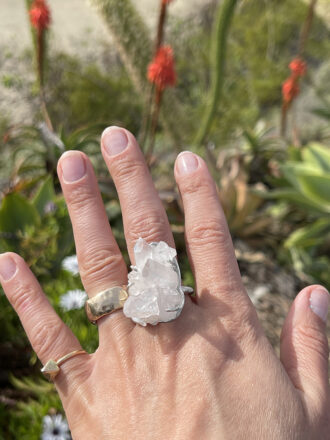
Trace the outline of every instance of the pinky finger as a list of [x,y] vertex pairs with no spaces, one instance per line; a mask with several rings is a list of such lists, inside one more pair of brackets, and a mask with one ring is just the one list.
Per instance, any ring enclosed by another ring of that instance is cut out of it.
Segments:
[[[21,257],[13,253],[0,254],[0,278],[2,286],[7,297],[17,313],[21,321],[32,347],[43,364],[44,364],[50,359],[56,360],[64,355],[73,351],[81,349],[80,343],[69,328],[64,324],[51,305],[42,290],[38,282],[25,262]],[[56,377],[60,378],[60,374]]]

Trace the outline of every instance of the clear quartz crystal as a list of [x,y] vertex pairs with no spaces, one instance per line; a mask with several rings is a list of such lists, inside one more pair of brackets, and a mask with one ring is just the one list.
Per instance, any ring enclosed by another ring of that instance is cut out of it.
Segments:
[[170,247],[164,242],[153,243],[149,244],[143,239],[139,238],[134,246],[135,264],[128,276],[128,289],[129,297],[125,302],[123,310],[124,314],[135,322],[143,326],[150,324],[155,325],[160,322],[167,322],[176,319],[181,313],[184,303],[184,293],[181,287],[181,277],[179,267],[176,258],[176,250]]

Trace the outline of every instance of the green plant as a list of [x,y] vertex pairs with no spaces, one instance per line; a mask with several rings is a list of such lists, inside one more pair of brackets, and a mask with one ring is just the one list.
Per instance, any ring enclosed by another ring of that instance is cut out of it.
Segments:
[[250,157],[243,151],[234,151],[222,150],[218,157],[217,166],[221,171],[218,179],[219,191],[219,198],[225,214],[231,232],[233,236],[248,240],[254,237],[262,235],[270,224],[272,220],[270,216],[266,214],[263,208],[265,200],[259,193],[265,190],[265,185],[261,182],[255,183],[251,183],[250,168]]
[[297,152],[298,158],[295,160],[289,161],[280,166],[281,169],[288,185],[276,190],[271,193],[271,197],[285,199],[314,214],[330,215],[330,149],[320,144],[314,143],[302,149],[301,153]]
[[72,149],[83,151],[92,156],[101,157],[99,138],[100,134],[105,127],[104,124],[96,124],[78,129],[68,135],[63,129],[58,135],[49,130],[45,123],[39,123],[37,127],[31,126],[24,126],[15,128],[11,131],[9,140],[7,146],[12,147],[10,151],[11,159],[14,165],[11,174],[11,181],[15,181],[20,177],[22,186],[24,178],[30,185],[50,175],[57,181],[57,174],[56,170],[58,161],[63,152]]
[[20,401],[14,404],[12,409],[8,411],[6,424],[3,424],[3,438],[18,438],[24,440],[37,440],[41,438],[43,418],[48,414],[54,412],[63,412],[63,408],[59,397],[54,385],[41,378],[37,378],[28,377],[21,379],[11,377],[12,384],[22,397]]
[[69,219],[63,197],[55,195],[52,177],[47,177],[42,183],[31,200],[30,200],[18,192],[11,192],[3,197],[0,209],[0,248],[1,252],[12,251],[19,253],[32,267],[37,276],[52,275],[57,272],[65,255],[66,255],[73,249],[73,237]]
[[284,187],[271,192],[269,197],[287,201],[299,208],[304,214],[304,226],[296,228],[284,243],[284,247],[290,254],[294,267],[299,275],[303,279],[320,281],[330,285],[329,267],[330,263],[329,253],[330,247],[330,152],[328,147],[315,143],[307,146],[300,152],[295,151],[296,159],[289,161],[281,166],[285,180]]
[[206,107],[205,116],[203,120],[193,143],[199,147],[204,141],[209,132],[218,107],[224,82],[225,68],[227,48],[227,42],[229,31],[237,0],[225,0],[218,9],[217,19],[215,21],[214,35],[212,43],[211,60],[212,60],[211,81],[211,85]]

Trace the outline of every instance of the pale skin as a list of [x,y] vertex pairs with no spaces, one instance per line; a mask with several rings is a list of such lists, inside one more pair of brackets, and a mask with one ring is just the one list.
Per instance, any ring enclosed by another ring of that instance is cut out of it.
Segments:
[[[119,311],[98,320],[99,347],[95,353],[79,355],[64,362],[54,383],[61,398],[73,437],[78,440],[109,439],[234,440],[323,440],[330,439],[330,398],[328,372],[328,341],[326,335],[326,312],[330,297],[326,289],[318,285],[306,287],[297,296],[287,317],[282,334],[280,360],[276,355],[263,332],[255,311],[243,287],[230,236],[214,183],[203,160],[192,153],[184,152],[177,158],[174,173],[184,206],[186,247],[196,282],[196,301],[187,296],[182,314],[174,321],[145,328],[135,324]],[[90,297],[109,287],[127,284],[127,269],[110,227],[101,199],[93,169],[87,156],[77,151],[69,151],[62,156],[58,165],[58,173],[72,222],[82,282]],[[133,244],[140,236],[149,242],[164,240],[174,248],[174,242],[167,218],[135,138],[126,130],[111,126],[103,133],[101,142],[102,154],[116,186],[122,209],[127,246],[133,264]],[[82,347],[75,336],[56,314],[27,265],[17,254],[7,253],[0,256],[0,278],[5,293],[18,314],[34,350],[43,364]]]

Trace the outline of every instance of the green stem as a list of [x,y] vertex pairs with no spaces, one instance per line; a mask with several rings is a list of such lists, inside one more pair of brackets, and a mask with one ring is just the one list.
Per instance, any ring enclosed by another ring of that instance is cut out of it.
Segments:
[[146,153],[146,159],[148,164],[150,164],[154,148],[156,134],[159,117],[159,113],[160,111],[163,92],[160,88],[156,88],[155,97],[155,105],[154,110],[152,116],[151,126],[150,131],[150,135],[149,146]]
[[[44,66],[46,51],[46,47],[45,40],[47,31],[45,29],[41,29],[35,30],[30,22],[31,34],[33,43],[36,60],[36,73],[39,92],[40,103],[40,107],[42,115],[49,129],[49,130],[53,131],[53,125],[50,118],[47,108],[45,96],[44,79]],[[26,0],[26,6],[28,15],[32,4],[32,0]]]
[[307,13],[306,18],[303,24],[300,36],[299,47],[298,52],[299,56],[303,56],[305,48],[310,32],[314,16],[315,9],[317,2],[317,0],[311,0],[311,1],[309,5]]
[[225,67],[228,36],[237,0],[225,0],[218,9],[213,38],[211,52],[211,58],[213,65],[211,76],[211,85],[209,94],[207,100],[205,111],[205,116],[201,123],[200,128],[194,140],[193,144],[200,147],[204,142],[209,132],[219,104],[223,87],[225,74]]
[[[153,103],[153,99],[155,95],[155,88],[153,83],[147,93],[148,97],[146,103],[142,121],[141,133],[139,137],[140,144],[143,150],[149,151],[146,144],[148,137],[150,134],[152,114]],[[157,31],[157,35],[154,50],[154,55],[155,57],[163,41],[164,35],[164,28],[166,19],[167,5],[161,1],[161,4],[158,21]],[[158,112],[158,118],[159,116],[159,110]]]
[[[162,93],[160,92],[158,88],[153,86],[150,90],[150,98],[146,107],[146,113],[145,117],[146,123],[145,125],[146,129],[144,138],[144,142],[146,153],[148,163],[153,151],[160,110],[161,100]],[[166,21],[167,9],[167,4],[161,1],[157,30],[157,34],[155,42],[154,51],[154,56],[156,56],[158,51],[161,46],[163,42],[164,36],[164,30]],[[155,102],[155,109],[153,113],[153,99]],[[149,147],[146,145],[149,139]]]
[[148,134],[150,130],[150,122],[151,124],[150,117],[152,109],[154,93],[154,84],[150,84],[149,89],[147,92],[147,98],[145,101],[144,109],[142,119],[141,127],[140,132],[138,136],[138,140],[139,144],[143,151],[146,151],[146,145]]
[[281,117],[281,125],[280,132],[282,137],[284,138],[286,134],[287,116],[288,109],[288,105],[285,103],[282,104]]
[[162,2],[161,1],[161,5],[158,23],[157,34],[156,42],[155,47],[155,55],[162,44],[164,36],[164,30],[166,19],[167,8],[167,4]]
[[45,121],[50,131],[53,131],[53,126],[48,112],[47,107],[45,96],[44,81],[44,57],[45,51],[44,47],[45,37],[45,31],[40,28],[37,32],[37,73],[39,84],[39,93],[41,109],[42,114]]

